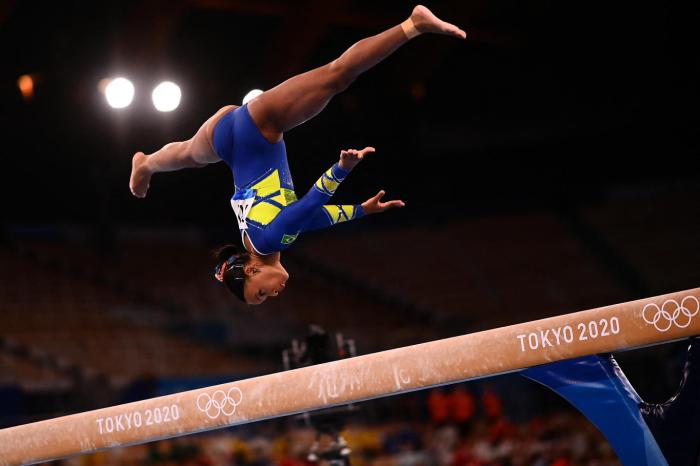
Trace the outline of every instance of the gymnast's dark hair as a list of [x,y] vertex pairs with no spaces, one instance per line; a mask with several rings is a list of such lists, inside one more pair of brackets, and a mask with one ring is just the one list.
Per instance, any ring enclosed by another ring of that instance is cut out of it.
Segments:
[[215,278],[226,285],[229,290],[242,301],[246,302],[244,294],[245,275],[244,266],[250,258],[250,254],[238,246],[231,244],[227,244],[214,251],[214,255],[217,261],[215,269]]

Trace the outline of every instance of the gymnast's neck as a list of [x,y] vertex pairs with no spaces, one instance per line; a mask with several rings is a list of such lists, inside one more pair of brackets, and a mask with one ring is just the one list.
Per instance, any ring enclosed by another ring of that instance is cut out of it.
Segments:
[[243,235],[243,239],[245,248],[249,253],[251,257],[267,265],[275,265],[280,263],[281,253],[278,251],[268,254],[261,254],[256,251],[251,242],[248,235]]

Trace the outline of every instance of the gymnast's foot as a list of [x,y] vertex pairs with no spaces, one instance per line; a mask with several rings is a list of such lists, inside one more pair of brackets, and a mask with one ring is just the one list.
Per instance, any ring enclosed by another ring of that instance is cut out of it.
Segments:
[[466,38],[466,32],[454,25],[441,20],[434,15],[426,6],[419,5],[414,8],[410,18],[418,33],[435,33],[448,35],[459,38],[464,39]]
[[130,189],[133,195],[139,198],[143,198],[145,197],[149,187],[150,180],[152,173],[147,167],[146,161],[147,157],[143,152],[138,152],[133,156],[132,163],[132,168],[130,180]]

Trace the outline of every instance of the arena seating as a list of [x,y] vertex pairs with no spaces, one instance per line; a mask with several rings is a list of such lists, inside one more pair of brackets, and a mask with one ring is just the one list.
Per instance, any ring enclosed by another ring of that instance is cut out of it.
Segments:
[[620,254],[628,264],[642,276],[653,290],[671,291],[688,287],[696,287],[700,281],[700,268],[694,266],[700,258],[700,250],[698,243],[700,232],[697,221],[698,206],[696,201],[685,192],[671,192],[665,195],[654,196],[653,199],[638,198],[629,193],[625,197],[622,192],[617,202],[590,206],[583,211],[584,218],[598,230],[612,248]]
[[[133,313],[120,313],[120,309],[133,309],[147,314],[150,310],[139,303],[135,303],[104,286],[93,284],[74,277],[67,272],[48,267],[38,259],[32,260],[12,252],[2,251],[4,310],[0,315],[0,332],[5,339],[35,350],[51,354],[68,365],[77,365],[83,368],[85,375],[108,374],[114,385],[121,386],[138,377],[146,375],[171,376],[224,375],[257,373],[265,368],[260,361],[241,354],[228,354],[137,322]],[[20,384],[34,379],[32,375],[22,371]],[[46,253],[49,249],[45,246],[39,249]]]
[[[99,249],[79,240],[18,238],[13,248],[0,250],[3,311],[0,315],[0,336],[79,367],[88,374],[108,372],[118,386],[146,373],[162,376],[247,373],[279,370],[277,353],[293,338],[303,337],[310,322],[355,339],[361,352],[369,352],[512,323],[624,301],[631,293],[572,225],[553,213],[525,213],[458,220],[446,224],[365,229],[360,236],[352,229],[306,235],[282,260],[292,276],[283,296],[254,309],[241,304],[212,278],[213,261],[204,242],[186,235],[128,232],[117,236],[110,249]],[[691,264],[700,259],[696,242],[700,232],[683,222],[691,207],[685,200],[668,195],[649,205],[642,199],[630,198],[584,208],[579,217],[616,255],[613,260],[626,261],[650,284],[649,294],[674,291],[679,282],[690,288],[700,282],[700,271],[678,264]],[[2,365],[25,381],[37,382],[64,377],[5,353]],[[407,314],[416,309],[423,313]]]
[[[619,301],[625,294],[606,274],[598,263],[552,215],[524,215],[461,221],[433,227],[426,226],[374,232],[358,236],[330,235],[322,241],[307,241],[302,244],[303,253],[321,262],[328,256],[342,264],[349,275],[370,281],[374,286],[394,295],[404,296],[446,318],[459,318],[485,328],[593,307]],[[450,250],[458,250],[460,254],[451,255]]]

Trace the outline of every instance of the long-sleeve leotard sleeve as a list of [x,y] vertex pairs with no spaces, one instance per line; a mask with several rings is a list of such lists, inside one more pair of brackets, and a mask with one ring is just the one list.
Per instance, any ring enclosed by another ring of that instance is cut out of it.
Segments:
[[316,212],[310,220],[301,231],[311,231],[326,228],[335,224],[352,220],[362,217],[364,213],[362,206],[358,204],[356,205],[323,205],[321,210]]
[[291,244],[300,232],[319,229],[331,226],[341,222],[358,218],[364,215],[361,205],[324,205],[332,197],[340,183],[345,179],[349,172],[341,169],[336,163],[321,176],[307,194],[281,211],[266,230],[267,244]]

